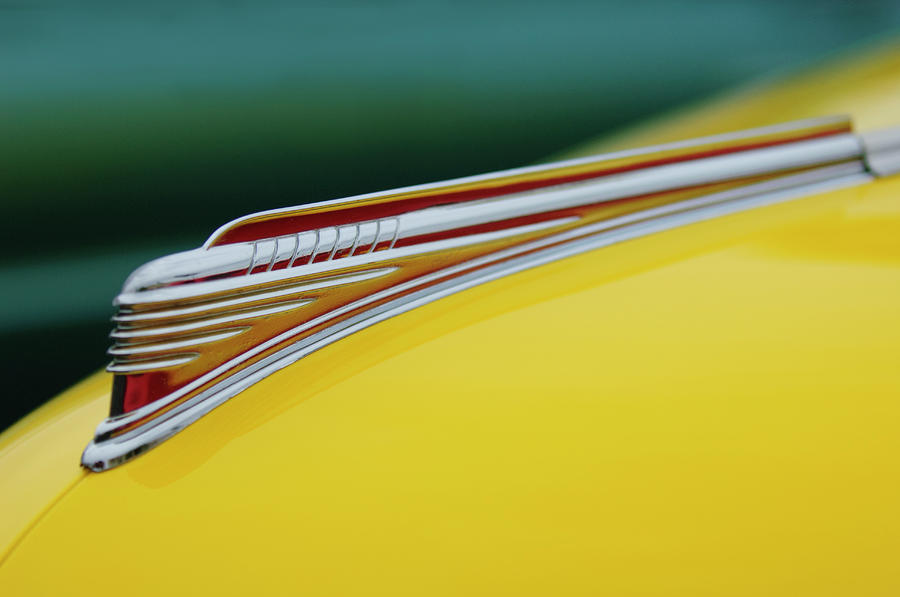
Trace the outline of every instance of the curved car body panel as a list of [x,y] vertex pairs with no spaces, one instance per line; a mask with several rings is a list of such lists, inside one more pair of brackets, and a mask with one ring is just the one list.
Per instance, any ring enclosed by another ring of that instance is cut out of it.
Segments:
[[[900,446],[900,367],[900,178],[894,177],[653,234],[499,279],[399,315],[332,344],[261,381],[141,458],[99,475],[78,469],[80,448],[108,407],[109,374],[97,374],[8,431],[0,441],[0,469],[9,488],[0,497],[4,518],[0,539],[8,554],[0,567],[2,592],[48,594],[119,585],[136,594],[170,592],[356,594],[564,593],[736,594],[857,593],[895,592],[899,583],[892,571],[900,546],[900,483],[893,469]],[[899,75],[882,72],[883,103],[862,96],[860,110],[898,115],[890,97]],[[852,108],[854,89],[832,89],[830,93]],[[734,127],[744,126],[737,104]]]

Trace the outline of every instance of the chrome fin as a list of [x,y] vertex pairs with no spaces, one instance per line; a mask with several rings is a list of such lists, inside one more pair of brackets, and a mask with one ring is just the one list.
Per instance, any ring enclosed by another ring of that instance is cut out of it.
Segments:
[[898,137],[855,136],[846,117],[832,117],[797,122],[730,134],[477,176],[253,214],[221,226],[201,248],[165,257],[144,265],[129,277],[117,299],[110,369],[115,375],[110,417],[101,423],[82,457],[82,465],[97,472],[114,467],[155,446],[255,382],[314,351],[369,325],[480,283],[581,252],[663,230],[844,185],[858,184],[898,168]]

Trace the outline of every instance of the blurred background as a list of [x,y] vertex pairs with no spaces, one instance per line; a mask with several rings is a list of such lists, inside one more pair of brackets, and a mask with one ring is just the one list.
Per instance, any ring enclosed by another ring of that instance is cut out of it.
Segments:
[[757,0],[602,2],[463,1],[197,2],[68,2],[0,0],[0,245],[0,349],[5,392],[0,403],[0,430],[106,362],[111,301],[130,270],[151,258],[197,246],[221,223],[249,212],[522,165],[735,86],[784,74],[900,31],[900,3],[895,0]]

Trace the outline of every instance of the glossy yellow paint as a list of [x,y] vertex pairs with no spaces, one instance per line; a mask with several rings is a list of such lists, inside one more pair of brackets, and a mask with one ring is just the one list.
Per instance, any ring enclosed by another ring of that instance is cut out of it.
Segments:
[[76,458],[107,407],[107,376],[95,375],[0,439],[2,541],[14,546],[0,566],[0,594],[75,594],[114,590],[135,594],[510,594],[797,595],[896,594],[900,589],[900,484],[895,465],[900,446],[900,176],[734,215],[609,247],[477,287],[364,330],[258,383],[166,443],[120,468],[100,474],[79,473]]
[[97,373],[73,387],[20,421],[0,436],[0,526],[0,563],[19,538],[39,516],[86,474],[79,467],[79,455],[85,444],[84,438],[109,411],[109,396],[112,375]]
[[549,594],[568,593],[729,594],[890,594],[900,589],[895,563],[900,552],[900,484],[895,464],[900,448],[900,308],[900,178],[698,224],[597,251],[473,289],[365,330],[266,379],[171,440],[123,467],[84,478],[38,522],[0,569],[0,585],[14,595],[116,586],[139,593],[461,594]]

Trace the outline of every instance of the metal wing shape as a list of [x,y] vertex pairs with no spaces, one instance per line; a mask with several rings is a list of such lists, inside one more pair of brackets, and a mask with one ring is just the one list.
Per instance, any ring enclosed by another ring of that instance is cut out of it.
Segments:
[[116,466],[160,443],[258,380],[359,329],[482,282],[577,253],[665,229],[837,186],[869,180],[861,143],[846,118],[825,118],[619,153],[524,168],[250,215],[219,228],[202,248],[165,257],[142,266],[130,276],[117,300],[109,371],[115,373],[110,417],[101,423],[83,455],[83,465],[97,472]]

